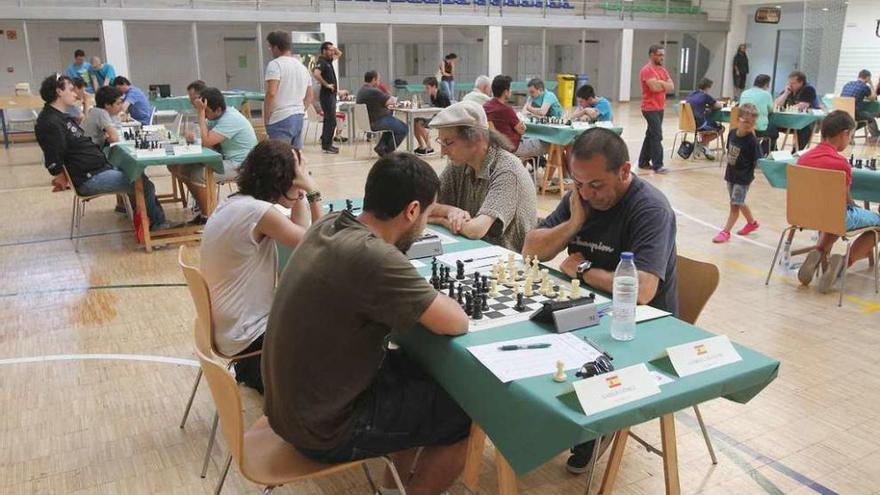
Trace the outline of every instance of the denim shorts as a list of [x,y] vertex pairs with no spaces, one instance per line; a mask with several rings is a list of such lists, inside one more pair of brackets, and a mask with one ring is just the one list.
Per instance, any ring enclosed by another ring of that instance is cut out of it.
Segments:
[[750,185],[746,184],[735,184],[727,181],[727,187],[729,194],[730,200],[730,204],[740,206],[744,205],[745,201]]
[[280,121],[267,125],[266,130],[267,135],[270,139],[283,141],[291,144],[294,149],[301,150],[303,146],[304,137],[303,133],[304,121],[304,114],[294,114]]
[[880,214],[866,209],[851,205],[847,207],[846,218],[846,229],[849,231],[867,227],[880,225]]
[[455,444],[469,436],[471,420],[443,388],[400,351],[391,351],[386,354],[385,359],[371,387],[359,397],[354,412],[354,429],[337,447],[327,450],[298,449],[305,455],[317,461],[327,463],[339,463],[385,455],[413,448]]

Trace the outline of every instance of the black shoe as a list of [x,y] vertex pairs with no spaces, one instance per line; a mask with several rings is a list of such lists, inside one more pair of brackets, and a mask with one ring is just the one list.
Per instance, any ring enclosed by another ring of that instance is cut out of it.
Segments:
[[651,163],[646,163],[642,164],[639,164],[638,167],[640,169],[650,169],[653,167],[649,164]]
[[414,153],[417,155],[426,155],[430,153],[428,152],[433,152],[433,150],[428,151],[430,150],[423,148],[419,147],[414,150]]
[[339,153],[339,149],[337,147],[331,146],[327,148],[322,148],[322,152],[328,154],[337,154]]
[[123,214],[123,215],[127,214],[126,208],[122,205],[117,205],[114,210],[116,213]]
[[379,157],[383,157],[384,155],[388,153],[388,152],[385,148],[380,145],[375,146],[373,149]]
[[198,215],[197,215],[189,221],[187,223],[188,226],[190,226],[205,225],[207,221],[207,218],[200,214]]
[[594,446],[596,441],[600,442],[598,455],[600,459],[611,444],[615,435],[607,435],[598,439],[574,446],[571,450],[572,454],[568,459],[566,463],[566,469],[573,474],[583,474],[588,472],[590,468]]
[[346,137],[338,136],[333,138],[334,142],[340,143],[344,143],[348,142],[348,138]]

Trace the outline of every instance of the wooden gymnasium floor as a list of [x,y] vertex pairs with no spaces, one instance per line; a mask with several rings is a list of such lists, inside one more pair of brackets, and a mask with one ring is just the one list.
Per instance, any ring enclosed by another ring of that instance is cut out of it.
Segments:
[[[128,224],[113,212],[113,199],[99,200],[87,210],[79,256],[68,239],[71,193],[51,193],[38,146],[24,142],[0,154],[0,406],[0,494],[145,493],[211,493],[225,455],[216,447],[207,480],[198,476],[213,409],[207,385],[202,384],[185,430],[177,425],[196,370],[192,360],[191,326],[194,310],[172,247],[148,255],[135,246]],[[717,400],[702,407],[721,462],[711,466],[692,412],[677,414],[683,493],[728,494],[790,493],[857,494],[880,493],[880,446],[872,437],[880,428],[880,369],[880,303],[864,260],[854,267],[843,309],[836,308],[837,294],[819,295],[814,288],[801,288],[793,277],[777,273],[768,288],[763,279],[784,220],[784,193],[770,188],[762,176],[753,184],[748,200],[762,226],[756,234],[718,246],[710,241],[727,216],[727,195],[717,163],[672,160],[668,164],[671,174],[646,178],[665,192],[677,212],[679,253],[716,263],[722,274],[720,286],[698,324],[782,360],[780,377],[747,406]],[[326,198],[359,197],[372,159],[352,157],[352,148],[344,144],[338,157],[321,154],[311,140],[305,154]],[[662,460],[629,442],[616,494],[662,494]],[[563,454],[518,481],[523,494],[583,493],[584,478],[566,474]],[[319,494],[369,493],[359,469],[332,478],[281,488],[276,493]],[[632,154],[637,155],[645,127],[636,103],[615,108]],[[233,467],[223,493],[257,493],[257,487],[242,479]],[[481,481],[484,493],[496,493],[491,451],[486,450]],[[260,396],[248,389],[242,389],[249,422],[260,413]],[[670,147],[677,120],[670,110],[665,123],[666,147]],[[655,422],[636,428],[644,438],[659,440]],[[544,215],[559,201],[552,195],[538,201]],[[168,187],[167,173],[154,171],[160,187]],[[168,207],[170,219],[184,216],[181,208]],[[440,170],[441,162],[436,155],[430,161]],[[810,241],[808,233],[800,236],[802,245]]]

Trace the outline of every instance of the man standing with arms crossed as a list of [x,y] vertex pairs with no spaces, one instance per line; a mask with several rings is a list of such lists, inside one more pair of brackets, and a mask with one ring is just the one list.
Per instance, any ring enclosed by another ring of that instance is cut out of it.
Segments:
[[319,96],[321,108],[324,115],[321,139],[321,145],[323,153],[335,154],[339,153],[338,147],[333,146],[333,142],[336,126],[337,79],[333,63],[334,59],[342,55],[330,41],[321,44],[321,53],[318,64],[312,74],[321,86]]
[[668,72],[663,66],[665,54],[664,46],[652,45],[649,49],[649,61],[640,71],[639,76],[643,96],[641,104],[641,111],[647,123],[647,128],[640,154],[638,163],[639,169],[651,169],[658,173],[665,173],[663,162],[662,127],[666,98],[666,94],[674,90],[674,85]]
[[266,70],[266,90],[263,115],[264,123],[268,137],[289,143],[295,150],[301,150],[303,146],[303,128],[305,108],[312,103],[314,93],[311,86],[311,78],[305,66],[292,55],[290,34],[283,31],[273,31],[266,37],[274,59],[268,63]]

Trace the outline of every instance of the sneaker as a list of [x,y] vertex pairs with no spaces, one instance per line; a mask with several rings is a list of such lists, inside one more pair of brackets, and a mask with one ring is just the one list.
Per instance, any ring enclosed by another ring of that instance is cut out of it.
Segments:
[[709,149],[704,146],[703,149],[703,154],[704,158],[710,161],[715,161],[716,157],[714,151],[713,151]]
[[339,153],[339,149],[337,147],[331,146],[328,148],[322,148],[322,152],[326,154],[337,154]]
[[425,151],[425,154],[434,154],[435,151],[431,148],[427,148]]
[[115,213],[123,214],[124,215],[128,213],[123,205],[116,205],[115,209],[114,210]]
[[757,221],[751,223],[747,223],[741,230],[737,231],[737,235],[744,236],[749,234],[753,232],[759,228],[759,225]]
[[651,169],[652,167],[650,163],[648,162],[640,164],[638,166],[639,169]]
[[427,154],[427,152],[425,148],[419,147],[414,150],[414,154],[419,155],[423,155]]
[[694,148],[694,150],[692,154],[692,157],[696,159],[706,159],[705,150],[704,152],[705,148],[704,145],[700,144],[696,144]]
[[729,241],[731,236],[730,232],[724,231],[722,230],[712,239],[713,243],[724,243]]
[[823,294],[830,292],[834,284],[840,277],[844,269],[844,256],[839,254],[830,255],[828,268],[822,275],[819,280],[818,291]]
[[333,140],[338,143],[344,143],[348,142],[348,138],[347,137],[339,136],[335,136]]
[[669,170],[668,169],[664,167],[661,167],[653,170],[655,174],[665,175],[665,174],[669,173]]
[[[584,474],[589,471],[591,464],[593,449],[593,442],[585,442],[587,443],[577,445],[570,449],[572,455],[566,460],[566,470],[573,474]],[[598,455],[600,460],[613,441],[614,435],[607,435],[597,440],[600,442]]]
[[822,258],[822,251],[814,250],[807,255],[806,259],[799,269],[797,276],[798,280],[805,286],[809,286],[817,270]]
[[192,226],[205,225],[207,221],[207,218],[200,214],[199,214],[187,222],[187,226]]
[[150,232],[158,231],[174,229],[182,227],[186,225],[185,223],[181,222],[167,222],[167,221],[159,224],[150,226]]

